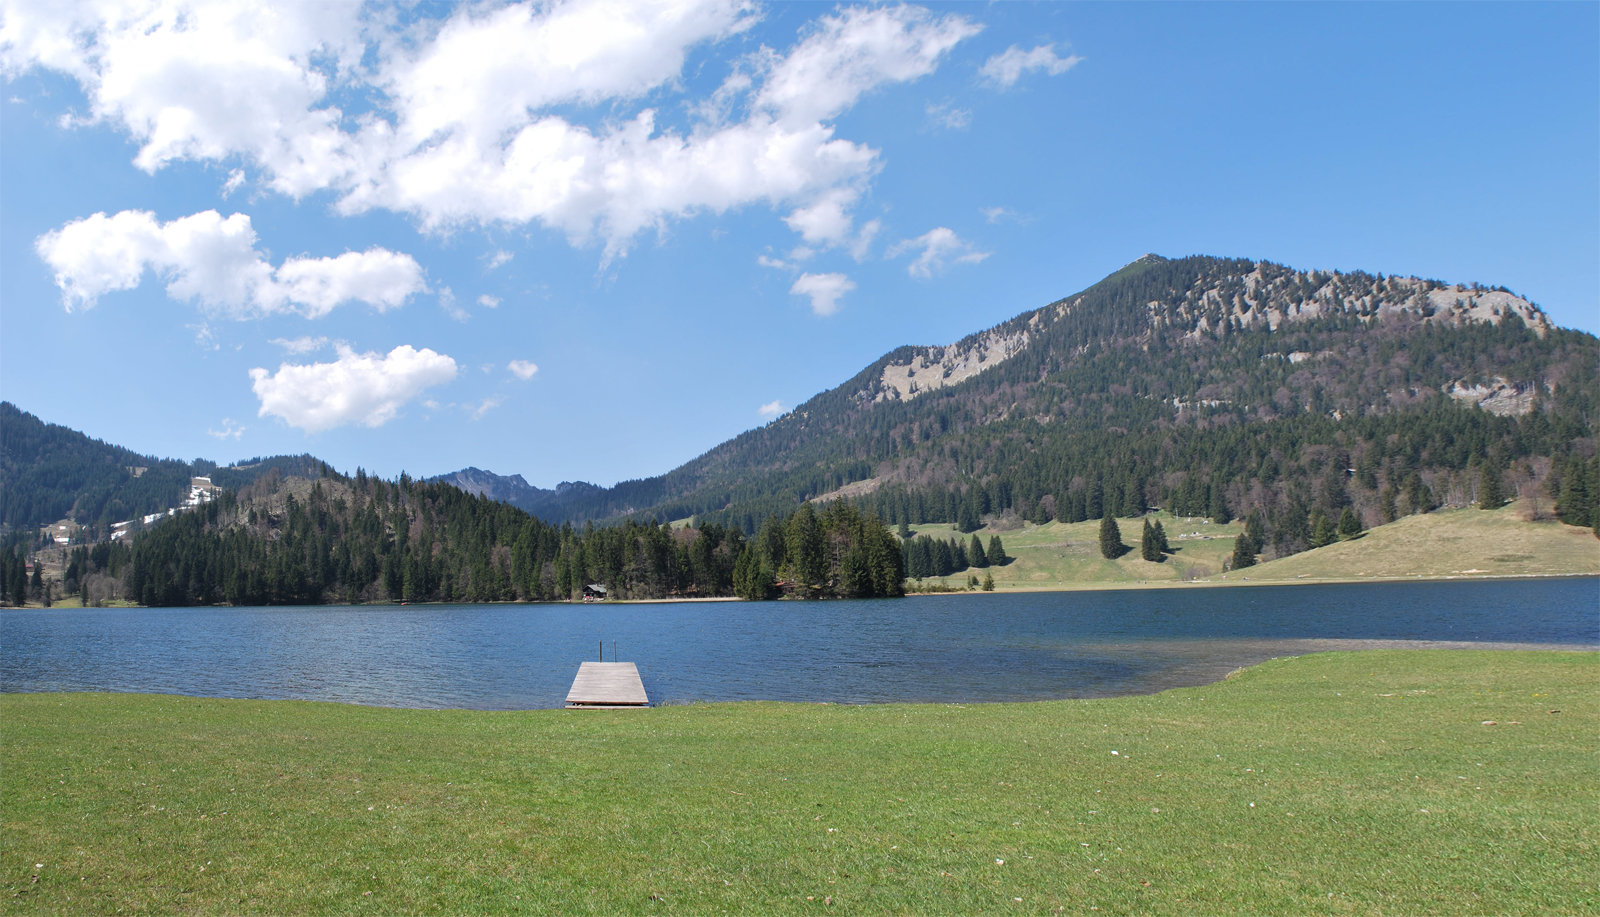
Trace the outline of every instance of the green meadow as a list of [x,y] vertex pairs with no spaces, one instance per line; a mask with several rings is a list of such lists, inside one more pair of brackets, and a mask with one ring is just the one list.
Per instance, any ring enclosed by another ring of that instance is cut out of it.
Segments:
[[1140,697],[1002,705],[874,705],[714,704],[627,711],[417,711],[312,703],[93,694],[0,695],[0,903],[2,913],[929,913],[1575,914],[1599,912],[1600,655],[1562,652],[1372,651],[1276,659],[1213,685]]

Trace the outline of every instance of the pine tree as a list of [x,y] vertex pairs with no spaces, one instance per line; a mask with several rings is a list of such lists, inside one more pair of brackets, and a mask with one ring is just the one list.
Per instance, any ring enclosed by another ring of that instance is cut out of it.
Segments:
[[1006,553],[999,535],[992,535],[985,555],[992,566],[1003,566],[1008,563],[1010,559]]
[[1157,540],[1155,536],[1154,528],[1149,518],[1145,516],[1141,538],[1141,556],[1143,560],[1151,562],[1159,562],[1162,558]]
[[982,590],[988,592],[992,592],[995,587],[992,571],[986,571],[982,586]]
[[974,533],[967,548],[968,560],[972,567],[981,569],[989,566],[989,561],[985,553],[980,540]]
[[1164,528],[1159,518],[1154,524],[1154,532],[1160,553],[1164,555],[1173,553],[1172,549],[1165,533]]
[[1108,511],[1102,518],[1099,533],[1099,542],[1102,555],[1108,559],[1114,559],[1126,552],[1127,547],[1123,544],[1119,527],[1112,513]]
[[906,520],[902,517],[898,527],[898,534],[901,539],[908,540],[913,536]]
[[1231,560],[1230,569],[1237,570],[1252,566],[1256,564],[1256,548],[1248,532],[1237,536]]

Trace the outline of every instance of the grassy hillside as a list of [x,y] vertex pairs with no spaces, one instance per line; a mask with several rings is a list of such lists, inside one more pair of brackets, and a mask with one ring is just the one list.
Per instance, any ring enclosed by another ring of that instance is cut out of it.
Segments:
[[1514,576],[1568,574],[1600,575],[1600,543],[1589,530],[1554,522],[1527,522],[1522,507],[1515,505],[1492,511],[1467,509],[1404,517],[1394,523],[1371,530],[1364,537],[1265,563],[1229,577],[1246,576],[1252,581],[1430,576]]
[[[1177,517],[1165,512],[1151,513],[1152,520],[1160,520],[1176,553],[1161,563],[1142,561],[1138,549],[1143,522],[1138,519],[1118,519],[1124,542],[1133,549],[1116,560],[1105,560],[1099,550],[1099,522],[1028,524],[1017,530],[996,532],[985,529],[978,533],[986,547],[992,534],[1001,536],[1006,552],[1016,558],[1004,567],[990,567],[998,590],[1059,589],[1082,585],[1133,584],[1143,582],[1179,582],[1221,573],[1224,559],[1231,555],[1235,536],[1244,530],[1242,523],[1216,525],[1201,517]],[[941,538],[956,534],[948,524],[911,526],[915,532]],[[983,578],[984,570],[971,570],[947,578],[952,585],[964,583],[969,572]]]
[[1592,742],[1600,723],[1600,657],[1591,653],[1387,651],[1277,659],[1220,684],[1144,697],[1009,705],[711,705],[617,712],[461,712],[131,695],[1,695],[0,913],[785,913],[1497,913],[1595,913],[1600,907],[1593,871],[1600,772]]
[[[1119,519],[1125,543],[1134,549],[1113,561],[1101,557],[1098,541],[1099,522],[1031,524],[1010,532],[979,531],[982,542],[998,533],[1014,562],[992,569],[997,590],[1046,590],[1192,582],[1318,581],[1397,577],[1600,575],[1600,543],[1589,530],[1553,522],[1526,522],[1524,507],[1515,504],[1496,511],[1458,510],[1403,517],[1394,523],[1372,529],[1356,539],[1266,562],[1236,573],[1222,573],[1243,523],[1215,525],[1202,518],[1151,513],[1152,520],[1161,520],[1175,553],[1159,564],[1142,560],[1137,549],[1142,520]],[[912,526],[917,533],[945,539],[955,533],[948,524]],[[985,571],[972,570],[945,578],[952,587],[965,583],[969,572],[982,578]]]

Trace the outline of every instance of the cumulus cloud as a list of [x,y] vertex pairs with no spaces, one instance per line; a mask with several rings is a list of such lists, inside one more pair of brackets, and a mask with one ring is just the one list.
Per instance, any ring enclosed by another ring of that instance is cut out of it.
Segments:
[[498,297],[488,294],[479,295],[477,302],[482,306],[486,308],[493,309],[497,308],[501,304],[502,300]]
[[398,346],[383,357],[375,352],[358,353],[340,344],[336,362],[299,365],[283,363],[275,374],[263,368],[251,368],[252,388],[260,403],[259,416],[276,416],[295,427],[313,433],[354,423],[376,428],[394,418],[401,407],[430,387],[452,381],[459,370],[455,360],[425,347],[419,351],[408,345]]
[[774,418],[786,413],[787,409],[778,399],[762,405],[758,409],[758,414],[763,417],[769,418]]
[[1000,54],[990,57],[980,69],[979,74],[992,86],[1003,89],[1013,86],[1028,70],[1043,70],[1051,75],[1058,75],[1067,71],[1082,61],[1081,57],[1075,55],[1064,58],[1058,57],[1052,44],[1038,46],[1026,52],[1015,44]]
[[[152,173],[175,161],[246,162],[258,170],[262,186],[296,198],[330,190],[343,214],[385,209],[414,215],[425,228],[442,231],[462,224],[537,224],[563,233],[576,245],[601,240],[608,258],[624,254],[637,234],[689,216],[760,204],[786,210],[807,239],[848,246],[851,207],[880,164],[878,150],[837,136],[831,121],[877,87],[927,76],[956,44],[980,31],[968,18],[907,5],[848,8],[819,17],[787,53],[764,48],[737,61],[734,74],[703,104],[687,106],[697,120],[685,130],[660,129],[648,101],[678,90],[688,52],[735,36],[755,22],[757,10],[742,0],[579,0],[562,3],[465,4],[437,18],[406,24],[353,3],[263,5],[150,0],[131,10],[88,4],[41,4],[8,11],[0,32],[0,70],[10,77],[40,67],[75,78],[90,101],[90,118],[117,125],[139,145],[134,164]],[[347,114],[334,102],[346,98],[371,99],[372,111]],[[575,120],[599,111],[594,125]]]
[[344,302],[361,300],[382,312],[401,305],[413,294],[426,288],[422,269],[411,256],[376,247],[335,257],[290,258],[274,269],[256,247],[257,238],[249,216],[238,212],[225,218],[213,209],[161,224],[150,211],[123,211],[111,216],[101,213],[69,223],[36,239],[35,251],[53,270],[67,310],[92,307],[102,294],[137,288],[147,270],[165,279],[167,292],[173,299],[196,302],[211,312],[241,318],[278,312],[296,312],[319,319]]
[[987,258],[990,253],[976,250],[972,244],[959,238],[955,232],[945,227],[938,227],[919,237],[904,240],[891,247],[887,253],[889,257],[897,257],[912,252],[920,252],[907,268],[911,276],[921,279],[929,279],[936,273],[940,273],[950,264],[977,263]]
[[856,284],[842,273],[831,273],[821,274],[803,273],[793,284],[790,291],[794,295],[801,295],[810,297],[812,311],[817,315],[825,316],[834,314],[838,308],[838,300],[846,293],[856,288]]
[[531,379],[533,375],[537,373],[538,369],[537,365],[529,361],[521,360],[511,360],[508,366],[509,371],[520,379],[525,381]]

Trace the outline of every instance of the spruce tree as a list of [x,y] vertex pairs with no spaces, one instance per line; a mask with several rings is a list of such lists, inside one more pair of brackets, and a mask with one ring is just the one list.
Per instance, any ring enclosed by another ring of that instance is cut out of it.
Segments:
[[1211,495],[1208,513],[1209,517],[1214,524],[1225,524],[1231,521],[1232,517],[1228,510],[1225,495],[1225,485],[1219,480],[1211,486]]
[[1485,461],[1480,468],[1479,495],[1478,505],[1480,509],[1490,510],[1502,507],[1506,502],[1499,470],[1492,461]]
[[982,586],[982,590],[988,592],[992,592],[995,586],[992,571],[986,571]]
[[1102,517],[1099,534],[1099,542],[1102,555],[1107,559],[1114,559],[1126,552],[1127,547],[1123,544],[1119,527],[1112,513],[1108,510]]
[[1159,551],[1164,555],[1173,553],[1172,549],[1165,533],[1164,528],[1159,519],[1154,522],[1154,531]]
[[903,517],[898,526],[898,534],[901,539],[906,540],[911,538],[912,534],[908,524]]
[[980,540],[974,533],[967,548],[968,559],[971,566],[980,569],[988,567],[989,561],[985,553]]
[[1237,536],[1230,566],[1232,570],[1237,570],[1252,566],[1256,564],[1256,548],[1248,532]]
[[969,493],[968,499],[962,500],[957,511],[957,525],[960,532],[967,533],[977,530],[981,525],[978,515],[975,497]]
[[1359,534],[1362,530],[1362,522],[1351,506],[1346,506],[1341,514],[1338,525],[1338,534],[1342,537],[1347,539]]
[[1141,556],[1143,560],[1151,562],[1159,562],[1162,558],[1151,521],[1147,516],[1144,521],[1141,539]]
[[1006,553],[999,535],[993,535],[990,540],[986,554],[989,563],[993,566],[1004,566],[1010,559]]
[[1338,540],[1337,534],[1325,513],[1319,510],[1315,515],[1311,540],[1311,547],[1320,548],[1332,544]]

